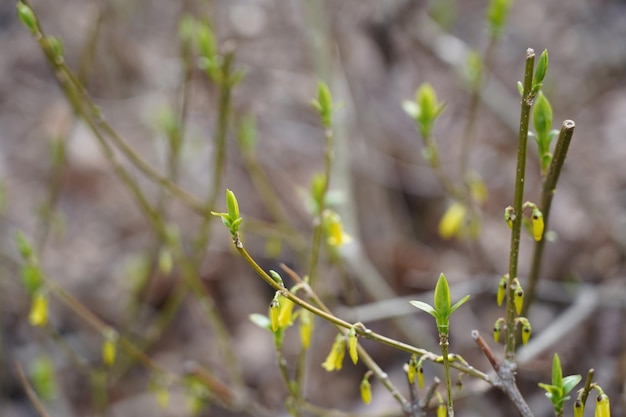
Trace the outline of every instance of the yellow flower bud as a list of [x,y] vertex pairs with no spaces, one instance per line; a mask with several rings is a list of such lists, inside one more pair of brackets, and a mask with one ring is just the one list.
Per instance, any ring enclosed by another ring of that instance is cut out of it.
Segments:
[[115,363],[117,347],[117,343],[118,335],[116,331],[112,328],[108,328],[103,331],[103,336],[104,340],[102,346],[102,356],[103,362],[106,366],[110,366]]
[[532,331],[530,323],[527,321],[523,324],[522,329],[522,342],[525,346],[528,342]]
[[580,399],[577,399],[574,404],[574,417],[583,417],[584,413],[584,408]]
[[417,372],[418,386],[420,389],[423,388],[424,384],[424,370],[422,366],[419,366]]
[[506,222],[510,229],[512,229],[513,223],[513,222],[516,218],[516,216],[514,212],[514,208],[511,206],[509,206],[505,208],[504,218]]
[[350,236],[344,232],[342,223],[340,218],[338,214],[334,212],[330,211],[326,211],[324,219],[326,234],[327,232],[327,242],[330,246],[337,247],[351,242],[352,240],[351,236]]
[[275,297],[270,304],[269,310],[269,314],[271,325],[272,331],[275,332],[278,330],[279,326],[279,320],[278,320],[280,312],[280,304],[278,300],[278,297]]
[[466,206],[457,202],[453,202],[448,208],[442,217],[439,223],[439,234],[442,238],[447,239],[456,236],[458,236],[466,216]]
[[358,361],[358,355],[357,348],[358,344],[357,337],[354,327],[350,331],[348,341],[348,349],[350,357],[353,363],[356,364]]
[[606,394],[602,393],[603,394],[598,395],[596,399],[595,417],[610,417],[610,407],[609,398]]
[[116,343],[112,340],[106,340],[102,343],[102,353],[103,363],[108,366],[112,366],[115,362],[116,356]]
[[535,241],[539,241],[542,239],[544,228],[544,224],[543,215],[541,211],[535,207],[532,213],[532,230]]
[[155,394],[158,406],[163,409],[167,408],[169,404],[169,392],[167,388],[162,386],[159,386],[155,388]]
[[345,339],[342,335],[338,335],[331,349],[331,350],[322,366],[329,372],[336,370],[340,370],[342,366],[346,348],[345,343]]
[[498,343],[500,338],[501,330],[501,321],[499,318],[494,325],[493,332],[493,336],[495,343]]
[[417,359],[416,355],[412,355],[407,365],[407,374],[408,380],[410,384],[413,384],[415,380],[415,376],[417,371]]
[[372,398],[371,385],[368,379],[367,378],[363,378],[360,385],[360,391],[362,400],[365,404],[369,404],[370,403]]
[[508,274],[504,274],[501,278],[498,285],[497,296],[497,306],[501,306],[505,297],[506,293]]
[[440,404],[437,409],[437,417],[447,417],[447,406],[444,404]]
[[31,308],[29,315],[29,321],[31,325],[35,326],[42,327],[46,325],[48,320],[48,300],[47,295],[42,292],[38,292],[33,296]]
[[300,326],[300,336],[301,342],[303,349],[308,349],[310,345],[311,337],[313,330],[314,321],[312,313],[308,310],[302,309],[299,316]]
[[517,314],[521,314],[522,308],[523,306],[524,292],[520,285],[519,287],[515,289],[514,298],[514,302]]

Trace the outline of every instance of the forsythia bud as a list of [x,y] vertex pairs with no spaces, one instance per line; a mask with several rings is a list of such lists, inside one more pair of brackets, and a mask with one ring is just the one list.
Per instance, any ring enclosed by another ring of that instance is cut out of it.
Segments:
[[45,326],[48,320],[48,299],[47,295],[40,291],[35,294],[32,299],[32,303],[31,308],[29,315],[29,321],[31,325],[41,327]]
[[115,362],[116,356],[116,345],[114,341],[108,339],[103,342],[102,349],[102,353],[103,363],[108,366],[112,366]]
[[498,343],[500,338],[501,330],[501,319],[498,319],[495,323],[493,329],[493,337],[495,342]]
[[522,328],[522,342],[525,346],[527,344],[531,335],[532,329],[530,324],[527,320],[523,323]]
[[358,361],[358,357],[357,346],[358,344],[356,332],[354,328],[355,327],[352,327],[348,336],[348,348],[349,354],[353,363],[356,364]]
[[448,208],[442,217],[439,223],[439,234],[442,238],[447,239],[458,235],[463,225],[463,222],[466,216],[466,206],[457,202],[453,202]]
[[508,274],[504,274],[501,278],[498,285],[497,296],[497,306],[501,306],[505,297],[506,293]]
[[367,377],[364,377],[361,382],[360,387],[360,391],[362,400],[365,404],[369,404],[370,403],[372,398],[371,385]]
[[602,393],[603,394],[598,395],[596,399],[595,417],[610,417],[610,407],[609,398],[606,394]]
[[272,330],[274,332],[278,331],[279,325],[279,320],[278,320],[280,312],[280,304],[278,300],[278,293],[271,302],[270,305],[269,310],[269,314]]
[[538,208],[534,208],[532,214],[532,230],[535,241],[539,241],[542,239],[544,228],[544,221],[542,212]]
[[424,370],[422,366],[419,366],[417,371],[418,385],[419,388],[423,388],[424,384]]
[[581,400],[577,399],[574,404],[574,417],[583,417],[584,413],[584,408],[582,404]]
[[412,384],[414,383],[416,372],[417,374],[417,367],[418,367],[416,355],[412,355],[407,365],[407,375],[409,383]]
[[311,311],[302,309],[299,316],[300,326],[300,337],[303,349],[308,349],[310,345],[310,342],[313,329],[313,317]]
[[344,356],[345,356],[346,344],[344,336],[340,334],[336,338],[331,350],[322,366],[329,372],[336,370],[340,370],[342,367]]
[[445,404],[440,404],[437,409],[437,417],[447,417],[447,408]]
[[524,292],[520,285],[519,287],[515,289],[514,302],[516,311],[518,315],[521,314],[522,308],[523,306]]

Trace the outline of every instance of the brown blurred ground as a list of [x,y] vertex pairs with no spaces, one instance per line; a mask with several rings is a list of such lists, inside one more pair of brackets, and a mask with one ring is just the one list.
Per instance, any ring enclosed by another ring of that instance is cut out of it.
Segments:
[[[345,202],[338,207],[350,233],[359,238],[367,257],[398,296],[428,291],[442,270],[453,285],[472,284],[473,300],[452,325],[452,347],[481,369],[488,369],[468,337],[474,327],[487,336],[498,314],[493,295],[498,276],[507,269],[509,235],[501,213],[512,201],[518,112],[515,82],[521,78],[525,48],[550,51],[550,67],[544,88],[554,110],[555,129],[566,118],[577,122],[574,138],[553,206],[551,225],[559,241],[548,246],[542,276],[551,281],[572,284],[572,293],[546,291],[530,315],[536,335],[573,303],[576,284],[592,285],[602,296],[593,315],[520,369],[520,384],[537,416],[550,416],[549,402],[536,390],[536,382],[548,380],[552,351],[560,353],[566,374],[585,373],[590,366],[611,397],[614,415],[625,415],[624,250],[626,243],[626,145],[626,3],[619,1],[519,1],[513,6],[509,25],[498,47],[491,79],[503,85],[482,105],[470,164],[490,188],[478,253],[473,245],[440,240],[436,225],[448,202],[421,156],[421,140],[400,106],[422,82],[429,82],[448,105],[435,130],[445,167],[455,179],[469,96],[451,63],[462,58],[458,42],[428,32],[427,2],[328,1],[324,2],[251,1],[159,2],[33,1],[45,31],[63,39],[69,66],[89,63],[87,89],[113,126],[151,163],[164,170],[165,142],[153,127],[160,107],[176,104],[181,72],[176,31],[179,17],[185,13],[209,17],[220,41],[235,40],[238,66],[248,71],[245,81],[234,91],[233,106],[237,112],[256,114],[259,127],[258,157],[298,227],[308,236],[311,226],[302,196],[312,176],[322,168],[323,132],[309,104],[320,78],[326,79],[343,107],[336,116],[338,150],[332,188],[344,191]],[[131,265],[154,255],[153,233],[101,154],[86,127],[74,119],[37,44],[17,20],[12,1],[0,3],[0,172],[6,188],[7,206],[0,222],[3,231],[0,285],[0,415],[10,417],[35,415],[13,373],[14,360],[27,365],[44,352],[52,356],[60,385],[57,397],[49,406],[52,415],[95,415],[87,376],[74,368],[58,344],[27,322],[29,301],[19,282],[13,237],[17,229],[36,237],[42,228],[37,212],[49,189],[49,139],[61,135],[68,143],[68,160],[57,208],[64,225],[63,233],[52,233],[41,256],[45,272],[107,322],[138,337],[157,314],[178,276],[156,277],[150,294],[140,297],[139,314],[129,323],[129,310],[133,302]],[[265,312],[272,294],[231,250],[228,235],[217,223],[201,277],[226,318],[252,397],[271,409],[282,410],[286,392],[280,381],[270,335],[248,322],[248,314]],[[210,187],[216,93],[198,69],[194,74],[180,185],[204,198]],[[310,361],[307,397],[315,404],[359,413],[396,407],[388,393],[374,383],[374,403],[366,410],[358,401],[358,384],[365,368],[346,364],[341,373],[327,374],[319,367],[334,336],[332,328],[320,322]],[[222,374],[214,333],[191,297],[158,343],[148,352],[159,364],[178,372],[190,358]],[[147,388],[148,374],[138,366],[109,389],[108,416],[187,415],[179,392],[167,410],[159,410]],[[365,320],[352,306],[371,302],[361,261],[347,248],[347,282],[334,267],[320,269],[324,298],[337,294],[349,320]],[[448,32],[468,46],[483,52],[488,37],[484,21],[485,1],[443,1]],[[51,322],[62,339],[94,366],[99,362],[99,337],[59,302],[52,302]],[[244,217],[271,220],[245,170],[231,130],[224,186],[237,192]],[[458,415],[509,415],[510,406],[497,391],[459,401]],[[246,244],[264,267],[275,269],[283,261],[302,274],[307,269],[288,248],[276,260],[264,256],[265,238],[249,233]],[[403,353],[365,342],[366,347],[403,390],[401,366],[408,359]],[[174,201],[169,212],[185,238],[191,237],[201,220]],[[540,186],[534,144],[529,142],[532,155],[528,164],[527,198],[538,202]],[[366,322],[373,329],[404,340],[409,336],[385,320]],[[521,277],[527,272],[532,243],[526,236],[522,244]],[[98,18],[103,23],[94,49],[85,46]],[[152,199],[159,195],[155,186],[133,170]],[[414,322],[434,325],[398,300]],[[411,336],[434,348],[434,331]],[[297,342],[287,346],[287,358],[295,363]],[[214,405],[211,415],[233,415]],[[376,313],[382,317],[393,314],[380,307]],[[467,393],[476,387],[465,377]]]

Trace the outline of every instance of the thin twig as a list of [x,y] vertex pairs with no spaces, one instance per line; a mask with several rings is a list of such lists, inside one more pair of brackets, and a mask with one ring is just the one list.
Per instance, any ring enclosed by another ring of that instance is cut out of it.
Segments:
[[[541,209],[543,216],[544,226],[544,230],[548,230],[548,225],[552,201],[555,194],[558,181],[569,147],[575,126],[574,120],[565,120],[562,124],[552,159],[547,176],[544,182],[542,192]],[[535,243],[524,304],[522,314],[525,316],[534,300],[541,267],[546,239],[544,234],[540,240]]]
[[526,52],[526,61],[523,86],[524,92],[521,103],[518,144],[516,177],[513,210],[515,217],[512,223],[509,263],[509,273],[507,283],[507,298],[506,302],[505,359],[513,366],[515,359],[515,346],[516,342],[515,321],[516,312],[514,303],[515,291],[513,280],[517,278],[522,219],[522,208],[524,192],[528,131],[530,113],[534,97],[532,89],[535,54],[533,50],[529,48]]

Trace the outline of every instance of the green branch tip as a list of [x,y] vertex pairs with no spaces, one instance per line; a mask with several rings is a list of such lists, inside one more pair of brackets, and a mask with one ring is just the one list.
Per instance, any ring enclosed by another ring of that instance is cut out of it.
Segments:
[[36,34],[38,31],[38,26],[37,19],[32,9],[27,5],[21,1],[18,1],[16,5],[17,9],[18,16],[21,22],[30,30],[32,34]]
[[424,302],[418,301],[410,301],[411,305],[428,313],[435,318],[440,335],[448,335],[449,322],[449,318],[452,313],[467,301],[471,297],[467,295],[453,305],[451,306],[449,287],[445,275],[441,273],[437,282],[434,295],[434,307]]
[[240,216],[239,208],[237,200],[235,194],[231,190],[227,189],[226,191],[227,213],[223,213],[211,211],[211,215],[217,216],[221,218],[223,223],[230,231],[233,236],[237,235],[239,231],[239,228],[243,220]]

